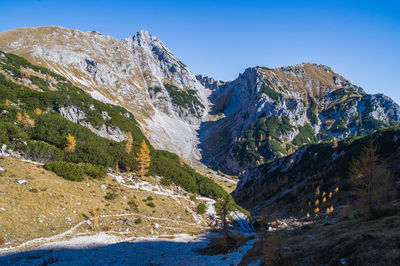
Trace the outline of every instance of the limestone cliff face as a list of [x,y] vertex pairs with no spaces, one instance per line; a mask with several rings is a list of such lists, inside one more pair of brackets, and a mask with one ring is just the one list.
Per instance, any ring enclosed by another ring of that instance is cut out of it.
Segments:
[[227,83],[220,83],[206,77],[198,76],[199,81],[206,87],[212,90],[213,100],[213,112],[223,114],[221,119],[205,124],[201,132],[201,144],[204,162],[231,173],[238,173],[251,165],[257,165],[292,153],[304,144],[313,143],[335,138],[340,139],[351,136],[368,134],[379,128],[400,123],[400,107],[388,97],[380,94],[376,95],[367,95],[362,88],[352,84],[326,66],[306,63],[299,65],[275,69],[270,69],[261,67],[249,68],[235,80]]

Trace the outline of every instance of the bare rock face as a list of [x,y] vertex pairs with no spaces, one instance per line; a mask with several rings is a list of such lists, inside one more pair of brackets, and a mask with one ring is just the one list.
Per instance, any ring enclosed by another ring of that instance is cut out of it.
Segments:
[[[90,129],[91,131],[100,136],[106,138],[119,142],[124,141],[125,139],[125,133],[120,128],[116,127],[112,127],[104,124],[99,128],[95,127],[85,120],[86,114],[78,108],[74,106],[70,106],[66,107],[60,107],[56,109],[60,114],[62,116],[70,121],[81,125]],[[104,120],[110,119],[107,112],[103,110],[102,115]]]

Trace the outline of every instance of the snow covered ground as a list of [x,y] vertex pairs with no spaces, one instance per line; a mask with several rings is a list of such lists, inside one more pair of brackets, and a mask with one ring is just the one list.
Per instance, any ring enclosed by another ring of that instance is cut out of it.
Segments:
[[208,243],[207,235],[195,236],[191,236],[184,234],[175,236],[175,239],[161,238],[150,238],[122,239],[118,237],[104,233],[100,233],[90,236],[80,236],[64,241],[54,242],[43,245],[36,249],[22,252],[11,252],[0,254],[0,265],[41,265],[45,264],[60,265],[129,265],[237,265],[243,256],[252,246],[255,240],[251,240],[235,252],[225,255],[216,255],[214,256],[202,255],[194,251],[205,247]]

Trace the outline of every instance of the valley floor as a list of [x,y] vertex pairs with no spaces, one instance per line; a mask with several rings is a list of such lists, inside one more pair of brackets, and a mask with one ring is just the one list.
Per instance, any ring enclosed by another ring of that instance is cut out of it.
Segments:
[[94,235],[77,237],[64,241],[55,242],[43,245],[33,250],[14,253],[12,252],[0,254],[0,264],[25,265],[44,265],[48,264],[61,265],[73,264],[78,265],[111,265],[115,264],[122,265],[238,265],[243,256],[252,246],[255,240],[251,240],[235,252],[230,253],[226,255],[219,255],[211,256],[199,254],[196,250],[205,247],[209,242],[206,234],[197,236],[179,235],[172,239],[159,237],[145,238],[139,238],[129,241],[104,233],[99,233]]

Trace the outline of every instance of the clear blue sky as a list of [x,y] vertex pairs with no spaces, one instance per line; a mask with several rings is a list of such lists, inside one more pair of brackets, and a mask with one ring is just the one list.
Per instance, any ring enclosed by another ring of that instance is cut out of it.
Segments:
[[332,69],[363,88],[369,93],[384,93],[400,104],[400,1],[369,0],[357,1],[332,1],[328,0],[314,1],[235,1],[157,1],[101,1],[52,1],[46,0],[36,1],[0,0],[0,31],[21,27],[55,25],[87,31],[94,30],[118,38],[123,38],[132,35],[140,29],[145,29],[161,39],[174,54],[180,59],[196,74],[201,73],[223,80],[232,80],[247,67],[259,65],[273,67],[292,65],[304,62],[311,62],[329,65]]

